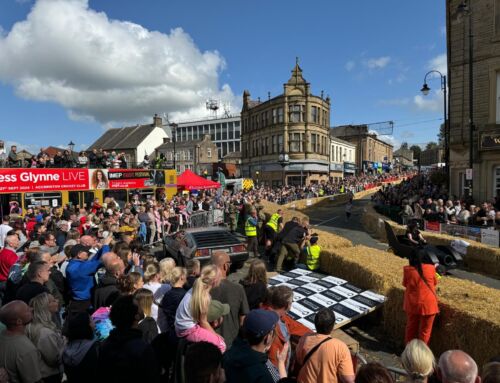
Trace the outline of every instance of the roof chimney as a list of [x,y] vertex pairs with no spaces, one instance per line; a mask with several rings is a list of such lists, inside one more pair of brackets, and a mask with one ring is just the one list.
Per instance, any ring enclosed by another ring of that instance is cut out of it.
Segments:
[[158,127],[162,127],[162,118],[156,114],[155,113],[153,120],[153,126]]

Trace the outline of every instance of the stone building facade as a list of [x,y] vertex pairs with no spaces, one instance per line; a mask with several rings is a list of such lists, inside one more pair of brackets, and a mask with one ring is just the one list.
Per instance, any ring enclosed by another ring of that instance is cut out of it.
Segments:
[[155,153],[155,157],[164,154],[167,167],[173,167],[175,162],[175,168],[178,174],[182,173],[186,170],[190,170],[199,175],[206,175],[211,176],[214,174],[213,169],[213,165],[218,163],[218,149],[215,143],[212,142],[209,135],[205,135],[201,140],[196,140],[177,142],[173,142],[167,138],[164,139],[164,143],[156,148]]
[[[467,1],[469,12],[457,12],[463,0],[447,0],[448,77],[450,94],[449,104],[450,140],[450,193],[459,196],[467,196],[470,191],[465,171],[469,166],[469,155],[471,146],[473,153],[473,186],[472,195],[477,203],[500,195],[500,0],[485,0]],[[472,33],[473,105],[473,141],[471,145],[469,138],[469,91],[470,87],[469,66],[469,28],[470,24]]]
[[436,148],[429,149],[423,150],[420,154],[420,165],[423,166],[438,166],[444,162],[444,156],[445,154],[443,149],[438,147]]
[[330,137],[330,176],[332,181],[337,181],[347,176],[351,176],[355,174],[356,145],[350,143],[341,139],[331,136]]
[[221,159],[231,153],[240,152],[240,139],[241,125],[240,116],[235,116],[183,122],[176,124],[171,124],[172,136],[177,142],[182,142],[202,139],[204,135],[210,135],[211,141],[215,143],[218,149],[218,158]]
[[393,146],[382,140],[374,133],[370,132],[367,125],[347,125],[336,127],[331,129],[332,136],[342,139],[355,145],[356,147],[356,167],[357,173],[371,173],[387,171],[391,169],[393,157]]
[[[301,67],[296,63],[290,79],[284,85],[284,90],[283,94],[265,101],[259,101],[251,100],[249,92],[245,91],[243,95],[243,105],[241,114],[242,126],[241,144],[242,152],[242,177],[254,178],[258,173],[260,183],[273,186],[278,186],[284,183],[299,185],[313,182],[328,181],[330,171],[329,166],[330,144],[329,133],[330,111],[330,99],[317,96],[311,94],[310,85],[303,77]],[[287,163],[279,160],[288,159]]]

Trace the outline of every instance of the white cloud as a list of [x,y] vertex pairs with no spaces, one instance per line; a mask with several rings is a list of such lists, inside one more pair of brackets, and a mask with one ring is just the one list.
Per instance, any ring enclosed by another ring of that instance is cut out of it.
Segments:
[[427,68],[429,70],[436,70],[440,72],[444,75],[448,74],[447,73],[447,55],[445,54],[441,54],[437,56],[428,61]]
[[427,96],[420,95],[416,95],[413,100],[415,105],[418,110],[433,112],[443,112],[443,93],[439,90],[435,90]]
[[219,85],[219,75],[226,65],[223,57],[216,51],[201,51],[189,35],[179,27],[167,34],[149,30],[132,22],[109,19],[105,13],[89,9],[88,0],[38,0],[25,20],[16,23],[4,37],[0,37],[0,79],[12,85],[21,98],[39,101],[54,102],[66,108],[70,118],[94,120],[108,125],[149,120],[154,113],[169,113],[172,118],[179,116],[189,118],[206,116],[204,105],[207,98],[215,98],[238,105],[229,85]]
[[369,130],[369,133],[372,134],[376,134],[378,139],[379,139],[391,145],[393,145],[394,148],[399,148],[401,144],[401,142],[392,135],[380,135],[374,130]]
[[387,66],[391,60],[392,59],[388,56],[382,56],[384,57],[372,58],[368,59],[365,63],[366,66],[370,69],[381,69]]
[[351,60],[347,62],[346,61],[345,68],[346,70],[350,72],[351,71],[355,68],[355,61]]

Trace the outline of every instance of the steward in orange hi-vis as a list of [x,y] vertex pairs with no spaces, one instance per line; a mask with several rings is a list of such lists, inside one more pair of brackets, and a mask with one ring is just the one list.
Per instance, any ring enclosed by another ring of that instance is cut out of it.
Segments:
[[439,311],[437,296],[435,290],[437,283],[436,270],[434,265],[420,263],[416,265],[404,266],[403,286],[407,289],[405,291],[403,308],[407,316],[407,322],[405,334],[405,342],[407,343],[413,339],[417,338],[428,344],[431,336],[432,326],[436,315]]

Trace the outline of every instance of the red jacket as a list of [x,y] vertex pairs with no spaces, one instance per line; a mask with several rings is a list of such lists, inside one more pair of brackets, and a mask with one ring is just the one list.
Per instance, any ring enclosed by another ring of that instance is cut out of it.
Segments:
[[7,281],[10,269],[17,261],[18,257],[16,253],[10,249],[4,247],[0,252],[0,282],[4,282]]
[[[310,329],[285,314],[280,318],[282,322],[284,322],[288,330],[290,337],[295,336],[299,338],[308,333],[314,333]],[[268,352],[268,356],[270,361],[276,366],[278,366],[277,353],[282,350],[286,342],[284,336],[281,331],[279,325],[276,325],[276,335],[272,344]],[[269,307],[263,307],[264,309],[271,310]],[[289,349],[289,353],[293,350]]]
[[405,266],[404,271],[403,286],[406,288],[404,298],[404,311],[409,314],[428,315],[438,314],[439,310],[437,297],[435,291],[435,287],[437,284],[436,271],[434,265],[424,264],[422,265],[423,277],[427,283],[427,285],[420,276],[416,268],[412,266]]

